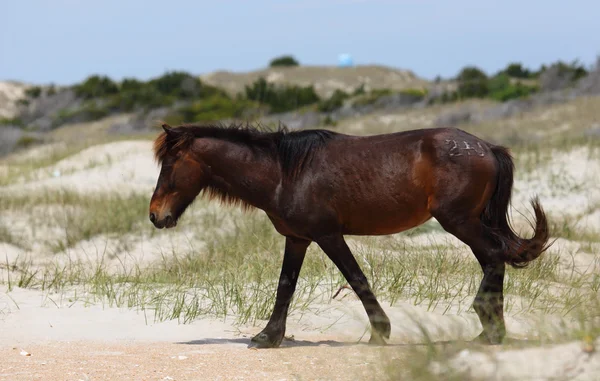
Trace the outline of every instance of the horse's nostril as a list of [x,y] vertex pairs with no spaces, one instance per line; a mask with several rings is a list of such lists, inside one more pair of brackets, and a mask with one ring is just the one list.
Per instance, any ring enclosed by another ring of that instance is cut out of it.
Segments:
[[154,213],[150,213],[149,218],[152,223],[154,223],[156,221],[156,217]]

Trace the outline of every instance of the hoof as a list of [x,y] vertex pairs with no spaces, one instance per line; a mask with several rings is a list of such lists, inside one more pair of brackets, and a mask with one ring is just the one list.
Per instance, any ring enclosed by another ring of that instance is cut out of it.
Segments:
[[389,339],[391,332],[391,326],[389,318],[384,315],[380,316],[374,318],[371,322],[372,340],[375,335],[379,336],[379,339]]
[[504,335],[496,332],[490,333],[486,333],[488,332],[484,331],[474,339],[473,338],[473,342],[488,345],[501,345],[504,339]]
[[[383,336],[375,332],[373,332],[369,341],[369,345],[388,345],[383,337]],[[389,339],[389,334],[388,337]]]
[[282,341],[283,336],[275,338],[270,337],[267,333],[261,332],[255,336],[251,340],[251,342],[256,344],[255,346],[259,348],[275,348],[279,347]]

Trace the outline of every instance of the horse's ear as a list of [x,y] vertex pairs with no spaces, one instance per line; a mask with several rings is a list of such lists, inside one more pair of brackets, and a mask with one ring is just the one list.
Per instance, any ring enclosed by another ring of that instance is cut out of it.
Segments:
[[163,130],[168,134],[172,132],[172,127],[167,124],[168,123],[163,123],[162,126]]

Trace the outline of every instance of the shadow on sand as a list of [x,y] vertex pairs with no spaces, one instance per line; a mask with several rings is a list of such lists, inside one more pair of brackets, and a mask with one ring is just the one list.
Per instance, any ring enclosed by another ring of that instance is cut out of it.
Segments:
[[[310,347],[318,347],[322,346],[329,347],[349,347],[354,346],[377,347],[418,347],[431,345],[444,347],[457,345],[464,346],[474,346],[491,348],[496,347],[526,347],[540,344],[538,340],[533,340],[510,338],[506,338],[502,345],[492,345],[484,344],[474,340],[456,340],[436,341],[429,343],[389,343],[384,345],[378,344],[370,344],[366,342],[348,341],[347,342],[331,340],[316,341],[298,340],[285,338],[279,348]],[[178,342],[175,344],[190,345],[224,345],[228,344],[241,345],[245,345],[249,348],[258,347],[255,343],[251,342],[250,338],[235,338],[231,339],[217,338],[213,339],[207,338],[205,339],[194,340],[183,342]]]

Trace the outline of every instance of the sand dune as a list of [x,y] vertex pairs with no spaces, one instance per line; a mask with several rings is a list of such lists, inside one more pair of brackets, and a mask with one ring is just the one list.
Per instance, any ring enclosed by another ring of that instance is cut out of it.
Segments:
[[[424,327],[433,342],[469,340],[479,333],[481,326],[473,312],[443,313],[444,307],[429,310],[406,301],[384,306],[392,321],[393,329],[389,347],[381,348],[355,344],[368,340],[368,322],[362,306],[352,292],[335,300],[319,300],[307,312],[290,316],[287,333],[296,339],[285,341],[280,351],[256,351],[248,349],[249,338],[263,326],[239,325],[230,320],[205,317],[180,325],[176,320],[154,323],[151,311],[120,309],[77,295],[77,288],[56,294],[50,291],[14,288],[10,292],[5,284],[0,293],[0,379],[111,379],[108,369],[134,379],[296,379],[296,375],[310,379],[355,379],[382,374],[381,363],[409,357],[424,341],[422,334]],[[47,225],[38,217],[53,214],[61,206],[40,206],[32,209],[2,212],[0,224],[29,244],[0,243],[0,254],[6,263],[15,263],[16,259],[31,258],[35,266],[73,261],[94,264],[101,255],[107,255],[107,268],[117,272],[129,266],[152,266],[166,252],[176,251],[195,239],[193,229],[183,227],[171,232],[152,236],[147,234],[100,235],[81,241],[62,251],[52,252],[46,242],[57,233],[56,226]],[[84,194],[110,194],[117,191],[150,197],[159,170],[152,157],[150,141],[124,141],[91,147],[48,166],[23,175],[0,189],[0,197],[66,190]],[[578,227],[600,233],[600,192],[594,186],[600,173],[600,161],[583,148],[566,153],[557,153],[546,163],[528,172],[518,170],[513,205],[519,211],[529,211],[528,198],[537,193],[548,213],[558,216],[579,216]],[[592,380],[590,374],[600,374],[599,355],[582,352],[580,342],[559,346],[506,351],[493,349],[491,354],[482,352],[474,345],[448,363],[434,366],[436,373],[453,368],[467,372],[474,379],[523,379],[550,380],[564,368],[572,367],[567,374],[579,380]],[[558,256],[567,270],[572,269],[582,272],[599,272],[600,266],[597,257],[598,245],[560,239],[549,255]],[[511,339],[531,340],[543,324],[555,328],[570,324],[558,316],[538,316],[514,313],[506,316]],[[441,231],[406,238],[406,243],[416,247],[440,243],[470,256],[469,250],[457,239]],[[39,147],[25,156],[41,158],[49,151]],[[524,219],[514,212],[515,219],[524,227]],[[30,352],[32,356],[21,356],[20,347]],[[356,247],[362,243],[350,241]]]

